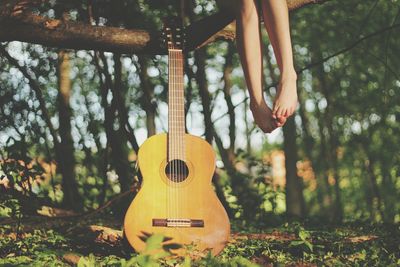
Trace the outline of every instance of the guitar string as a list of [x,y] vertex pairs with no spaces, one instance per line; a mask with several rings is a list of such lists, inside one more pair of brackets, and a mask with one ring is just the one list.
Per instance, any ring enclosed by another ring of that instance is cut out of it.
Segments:
[[[171,218],[178,219],[183,218],[180,212],[182,212],[181,205],[186,216],[187,201],[189,197],[187,190],[183,190],[184,194],[180,194],[182,190],[181,189],[178,195],[178,188],[185,180],[189,174],[189,169],[186,162],[185,131],[184,77],[183,66],[183,54],[181,49],[178,49],[169,43],[169,76],[170,84],[169,97],[168,101],[171,106],[169,123],[168,144],[168,160],[167,160],[169,168],[168,191],[168,195],[167,199],[168,205],[167,218]],[[204,207],[200,207],[200,214],[204,214]],[[202,203],[202,193],[200,193],[199,205]],[[200,184],[200,192],[202,192],[202,182]]]
[[176,169],[175,167],[174,180],[174,184],[175,204],[175,218],[177,218],[177,204],[178,200],[177,199],[178,195],[176,191],[176,187],[178,178],[178,170],[179,166],[178,163],[179,149],[179,145],[178,140],[179,140],[178,136],[179,132],[177,118],[177,113],[178,109],[177,108],[177,104],[178,90],[176,80],[176,50],[174,50],[174,58],[173,60],[174,64],[173,69],[174,67],[174,89],[175,95],[174,102],[175,100],[174,107],[174,113],[175,117],[174,121],[175,135],[175,151],[174,162]]
[[[170,133],[171,127],[169,117],[170,119],[170,110],[168,110],[168,123],[167,142],[167,161],[166,161],[168,169],[168,173],[170,173],[171,170],[170,165],[168,165],[169,160],[170,156]],[[171,72],[170,71],[169,64],[170,50],[170,46],[169,42],[167,42],[168,48],[168,96],[167,100],[168,102],[168,106],[170,106],[170,88],[169,84]],[[169,200],[169,182],[167,178],[166,195],[166,207],[167,205],[166,216],[168,219],[170,211]]]
[[[182,113],[183,109],[183,102],[182,104],[183,98],[183,92],[184,88],[183,87],[183,83],[182,78],[183,80],[182,59],[182,50],[179,50],[178,59],[179,57],[179,82],[180,96],[179,103],[180,107],[179,112],[180,125],[179,125],[181,129],[180,130],[181,137],[180,140],[180,146],[181,159],[182,161],[180,165],[180,182],[184,181],[184,160],[184,137],[185,139],[184,131],[183,126],[184,128],[184,118]],[[181,213],[183,212],[182,207],[182,201],[184,204],[184,196],[185,195],[181,194],[179,203],[180,211]],[[181,218],[183,217],[182,214],[181,214]]]
[[175,130],[174,123],[175,113],[174,109],[175,103],[175,98],[174,77],[174,64],[173,59],[174,55],[173,50],[171,50],[170,59],[170,64],[171,78],[170,82],[171,98],[171,128],[170,132],[171,138],[171,152],[170,161],[169,163],[171,167],[170,177],[169,180],[170,184],[169,188],[171,197],[171,212],[170,217],[174,219],[175,213],[175,195],[173,185],[174,187],[174,182],[175,176],[174,178],[175,168],[175,160],[174,162],[175,156]]
[[[172,168],[170,163],[172,151],[171,143],[172,139],[172,124],[171,120],[172,116],[171,115],[172,109],[170,109],[168,117],[169,117],[168,122],[169,127],[168,132],[168,155],[167,162],[169,170],[168,171],[169,175],[171,175]],[[171,104],[172,97],[172,93],[171,91],[172,87],[170,83],[171,81],[171,75],[172,77],[170,62],[171,54],[171,50],[169,50],[169,56],[168,54],[169,64],[169,88],[168,95],[169,93],[168,101],[171,108],[172,106],[172,102]],[[170,182],[169,177],[167,177],[167,197],[168,207],[167,218],[170,217],[171,212],[170,201],[171,201]],[[169,42],[169,49],[171,48]]]
[[[180,145],[181,133],[179,117],[180,105],[179,107],[180,101],[179,102],[180,95],[179,72],[179,57],[178,59],[179,54],[179,50],[178,49],[175,53],[175,65],[177,74],[176,77],[176,83],[177,95],[176,102],[177,100],[176,107],[176,111],[177,121],[176,119],[177,127],[177,156],[178,160],[176,161],[177,163],[177,181],[175,185],[177,187],[178,187],[180,180],[180,165],[181,167],[180,156],[181,149]],[[180,211],[179,207],[180,199],[180,193],[179,195],[177,190],[177,218],[181,218],[179,216],[179,211]]]
[[[181,169],[183,164],[182,163],[182,144],[181,144],[183,136],[182,137],[181,106],[181,96],[182,92],[181,83],[181,63],[180,58],[181,50],[175,50],[175,68],[176,74],[175,79],[177,95],[176,100],[176,118],[177,118],[176,122],[177,130],[177,156],[178,160],[176,161],[177,165],[176,183],[175,185],[177,189],[181,181],[182,177]],[[181,201],[181,193],[178,194],[178,192],[176,189],[177,196],[177,219],[181,218],[181,211],[180,207]]]
[[176,95],[174,84],[174,53],[172,49],[171,54],[171,86],[172,104],[171,109],[172,107],[171,113],[172,111],[171,122],[171,148],[172,146],[171,153],[171,163],[170,163],[172,167],[171,178],[170,183],[171,181],[170,187],[172,199],[171,200],[172,204],[172,208],[171,217],[174,218],[175,216],[175,209],[176,211],[175,204],[176,206],[175,199],[175,192],[173,187],[174,185],[175,174],[174,174],[176,169],[175,162],[175,153],[176,147],[175,149],[176,144],[175,139],[176,139],[175,134],[175,127],[174,123],[175,117],[175,93]]
[[177,167],[177,171],[175,187],[176,197],[177,202],[176,203],[176,211],[177,215],[176,218],[180,219],[179,215],[179,211],[180,195],[178,191],[178,187],[180,179],[180,149],[180,138],[179,109],[179,98],[180,94],[179,81],[179,62],[178,58],[179,50],[175,51],[175,64],[176,72],[175,79],[177,96],[176,99],[176,110],[177,142],[177,162],[176,160]]
[[171,103],[171,108],[170,133],[170,158],[169,167],[173,169],[170,172],[171,181],[169,181],[170,185],[172,208],[171,215],[175,218],[180,218],[180,207],[187,197],[186,194],[181,196],[177,191],[180,182],[183,182],[187,175],[187,170],[185,152],[185,144],[184,115],[184,111],[183,94],[184,89],[183,86],[183,59],[182,50],[178,49],[171,49],[169,52],[170,73],[171,73],[170,77]]
[[173,150],[172,163],[173,165],[172,182],[173,206],[173,218],[176,218],[176,209],[177,211],[176,204],[176,190],[175,190],[176,172],[177,168],[176,163],[176,154],[177,148],[176,139],[177,141],[176,134],[176,121],[175,123],[176,117],[176,97],[175,76],[175,52],[173,49],[172,54],[171,62],[172,68],[172,84],[173,100],[172,113],[173,117],[172,121],[173,139],[172,138],[173,144]]
[[[173,206],[172,191],[172,187],[173,183],[171,180],[171,177],[173,177],[174,166],[173,165],[173,154],[174,146],[173,148],[174,141],[173,143],[174,139],[173,133],[174,135],[173,124],[173,110],[174,102],[173,93],[174,95],[173,86],[173,67],[172,69],[173,64],[172,59],[173,61],[173,52],[171,49],[170,56],[170,62],[169,60],[171,76],[170,77],[170,86],[171,100],[170,113],[171,111],[170,122],[171,126],[170,131],[170,135],[171,139],[170,140],[170,144],[171,148],[170,149],[171,153],[170,154],[169,163],[171,167],[170,177],[170,183],[169,187],[171,199],[171,206]],[[171,207],[171,213],[170,215],[172,218],[173,214],[173,207]]]
[[175,85],[175,93],[176,91],[175,98],[175,121],[176,137],[175,141],[176,145],[176,162],[175,160],[176,167],[175,182],[174,187],[175,185],[175,207],[176,219],[179,219],[179,195],[177,189],[179,181],[179,164],[180,166],[179,157],[179,151],[180,153],[179,146],[180,133],[179,124],[179,94],[178,73],[179,75],[178,66],[178,50],[174,50],[174,67],[175,75],[174,79]]
[[[177,181],[176,186],[181,182],[181,172],[180,174],[182,164],[181,159],[181,139],[182,139],[181,135],[180,108],[181,85],[180,82],[180,62],[179,60],[180,50],[176,50],[176,70],[178,75],[176,76],[177,90],[177,112],[176,110],[177,118],[178,137],[178,141],[177,143],[178,147],[178,151],[179,157],[178,155],[179,160],[177,161],[178,167]],[[177,204],[177,208],[178,218],[182,218],[179,216],[180,208],[180,202],[181,194],[177,194],[178,200]]]
[[[182,135],[179,139],[179,146],[180,160],[181,158],[179,169],[179,177],[180,181],[178,182],[183,182],[186,176],[185,173],[186,169],[185,168],[185,148],[184,144],[185,140],[184,121],[184,100],[183,95],[184,97],[183,74],[183,59],[182,50],[179,50],[177,54],[178,62],[177,66],[177,70],[179,73],[178,90],[179,88],[179,111],[178,109],[179,115],[179,133]],[[186,209],[182,209],[182,206],[185,207],[186,200],[186,194],[180,194],[179,205],[180,211],[186,211]],[[183,193],[186,191],[182,189]]]
[[175,192],[173,186],[174,188],[175,172],[176,171],[175,164],[175,153],[176,147],[175,126],[174,122],[175,118],[175,95],[176,95],[174,83],[174,53],[172,49],[171,54],[171,70],[172,74],[171,79],[172,101],[172,107],[171,105],[172,111],[171,131],[172,139],[172,147],[173,145],[171,160],[172,167],[172,171],[171,175],[172,179],[171,187],[173,200],[173,206],[172,215],[174,219],[175,217],[175,210],[176,212],[175,204],[176,206],[175,199]]
[[[181,108],[180,107],[181,123],[180,125],[181,127],[181,132],[182,136],[181,141],[182,164],[181,165],[181,176],[182,182],[184,181],[185,177],[185,148],[184,144],[185,140],[185,132],[184,125],[185,127],[184,108],[184,97],[183,99],[184,94],[183,75],[183,59],[182,50],[180,50],[180,55],[179,53],[180,59],[179,65],[180,71],[180,78],[181,98],[180,102]],[[186,195],[182,194],[180,205],[183,206],[186,202],[185,196]],[[181,209],[181,211],[185,211],[185,209]]]
[[174,201],[175,199],[174,214],[175,214],[174,218],[177,219],[177,215],[178,207],[177,209],[178,198],[177,200],[178,196],[176,189],[178,170],[178,160],[177,162],[178,156],[178,132],[179,134],[177,119],[177,100],[178,94],[176,82],[176,50],[174,50],[173,55],[173,67],[174,75],[173,79],[174,93],[174,122],[173,120],[174,128],[174,143],[175,147],[174,156],[174,164],[175,168],[174,175],[174,184],[173,182],[174,190]]
[[178,136],[179,132],[177,118],[178,120],[177,113],[178,112],[177,105],[178,92],[177,88],[176,61],[176,50],[174,50],[173,55],[173,67],[174,75],[173,79],[174,93],[174,122],[173,120],[174,128],[174,142],[175,146],[174,165],[175,169],[174,174],[174,184],[173,182],[174,190],[174,198],[175,202],[174,211],[174,218],[177,219],[178,217],[178,198],[179,196],[177,192],[177,185],[179,169],[178,161],[179,147],[179,140]]
[[[181,124],[180,122],[182,136],[181,141],[182,165],[181,163],[181,178],[183,183],[185,178],[186,180],[186,173],[185,175],[186,170],[185,143],[185,122],[184,101],[184,82],[183,61],[183,55],[182,50],[180,50],[179,57],[180,63],[179,61],[180,81],[181,97],[180,101],[181,109],[180,107]],[[186,194],[186,190],[183,190],[184,194],[182,194],[180,205],[184,207],[181,210],[181,212],[186,211],[186,205],[187,201]]]

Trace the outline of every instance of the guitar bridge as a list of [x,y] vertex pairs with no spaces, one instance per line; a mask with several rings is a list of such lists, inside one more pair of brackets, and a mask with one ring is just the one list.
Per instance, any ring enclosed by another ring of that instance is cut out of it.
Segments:
[[164,219],[152,219],[152,225],[155,227],[204,227],[204,221],[199,219],[175,219],[168,218]]

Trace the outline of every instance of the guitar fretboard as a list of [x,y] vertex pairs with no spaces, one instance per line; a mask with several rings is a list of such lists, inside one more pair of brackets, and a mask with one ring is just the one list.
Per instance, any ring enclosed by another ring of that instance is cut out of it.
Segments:
[[183,54],[181,49],[168,49],[169,63],[169,69],[168,78],[169,82],[168,103],[169,107],[168,112],[168,160],[178,159],[185,160],[185,144],[184,140],[185,128],[184,96],[184,88],[183,65]]

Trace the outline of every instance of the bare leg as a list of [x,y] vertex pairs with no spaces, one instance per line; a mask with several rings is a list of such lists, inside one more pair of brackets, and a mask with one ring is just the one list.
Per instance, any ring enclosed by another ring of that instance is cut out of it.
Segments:
[[237,45],[246,81],[250,96],[250,108],[253,114],[254,119],[256,123],[264,132],[269,133],[271,132],[282,124],[273,118],[271,109],[267,105],[263,97],[262,84],[262,56],[259,19],[255,4],[253,0],[240,0],[238,7],[236,24],[237,36]]
[[270,0],[268,1],[262,1],[262,10],[265,26],[276,56],[281,75],[278,89],[277,96],[274,102],[273,113],[273,118],[279,118],[291,116],[295,111],[297,104],[297,88],[296,84],[297,76],[293,64],[293,57],[290,34],[288,8],[285,0]]

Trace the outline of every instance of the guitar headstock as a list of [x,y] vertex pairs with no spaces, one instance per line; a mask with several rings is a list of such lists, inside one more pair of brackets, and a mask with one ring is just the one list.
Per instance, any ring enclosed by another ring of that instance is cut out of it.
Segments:
[[173,49],[178,49],[183,50],[184,48],[184,34],[181,20],[176,17],[170,17],[164,20],[164,29],[163,31],[164,41],[168,50]]

